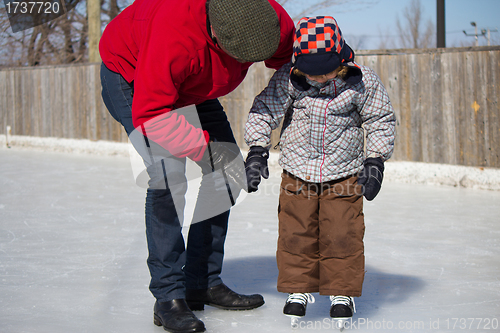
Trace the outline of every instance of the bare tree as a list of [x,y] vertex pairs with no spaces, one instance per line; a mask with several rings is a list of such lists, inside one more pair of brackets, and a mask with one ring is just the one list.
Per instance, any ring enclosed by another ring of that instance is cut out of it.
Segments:
[[347,44],[354,50],[360,50],[364,49],[367,41],[368,37],[367,35],[356,35],[344,34],[344,38]]
[[342,5],[347,6],[355,5],[355,6],[372,4],[378,2],[378,0],[277,0],[287,11],[294,21],[296,21],[305,16],[310,16],[314,13],[320,10],[324,10],[329,9],[334,7],[338,7]]
[[[73,0],[72,9],[58,18],[33,28],[14,33],[10,25],[5,8],[0,8],[0,67],[49,65],[54,64],[65,64],[86,62],[88,58],[88,39],[87,33],[88,27],[86,11],[86,2]],[[122,8],[128,5],[128,0],[113,0],[101,0],[103,27],[112,19],[118,15]]]
[[398,33],[399,47],[406,48],[430,48],[435,46],[435,29],[434,25],[430,19],[424,23],[423,10],[420,0],[412,0],[410,4],[403,9],[403,20],[401,21],[398,14],[396,22]]
[[379,40],[378,49],[382,50],[387,49],[391,49],[396,48],[396,43],[395,43],[393,38],[391,29],[387,28],[383,31],[379,26],[378,30]]
[[10,26],[6,11],[0,11],[0,48],[9,51],[4,52],[0,52],[0,66],[32,66],[48,64],[81,62],[84,58],[85,50],[78,46],[78,40],[86,38],[85,25],[86,27],[85,17],[77,11],[70,11],[54,20],[38,26],[29,29],[14,33]]
[[493,34],[492,32],[491,37],[490,44],[493,45],[500,45],[500,35],[497,31],[496,33]]
[[[70,10],[64,15],[56,19],[30,29],[14,33],[11,28],[5,8],[0,8],[0,67],[13,66],[30,66],[60,64],[80,63],[88,61],[88,29],[86,9],[86,0],[65,0],[65,4],[70,4]],[[316,11],[333,7],[369,4],[379,0],[278,0],[290,14],[295,21],[304,16],[311,15]],[[122,9],[129,5],[134,0],[101,0],[101,19],[103,27],[120,13]],[[364,36],[357,39],[351,37],[350,41],[356,43],[351,47],[358,48],[364,43]]]
[[[338,15],[346,11],[354,10],[359,7],[372,5],[378,2],[380,0],[277,0],[287,11],[295,22],[305,16],[309,16],[318,15],[317,12],[323,12],[323,15],[332,15],[332,13]],[[359,50],[364,48],[369,38],[367,35],[357,35],[347,34],[343,31],[345,39],[349,46],[355,50]],[[336,11],[332,11],[334,7]]]

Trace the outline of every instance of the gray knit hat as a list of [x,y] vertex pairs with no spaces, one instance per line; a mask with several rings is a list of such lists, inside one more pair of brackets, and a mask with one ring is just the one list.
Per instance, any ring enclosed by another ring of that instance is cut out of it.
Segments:
[[259,62],[270,58],[277,50],[280,40],[280,23],[275,10],[267,0],[208,0],[208,14],[211,26],[219,41],[223,48],[227,50],[230,54],[242,60],[249,62]]

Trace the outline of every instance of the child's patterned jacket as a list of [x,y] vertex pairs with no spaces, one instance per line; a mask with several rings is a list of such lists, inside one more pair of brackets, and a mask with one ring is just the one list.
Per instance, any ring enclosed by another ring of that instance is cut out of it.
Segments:
[[[363,167],[363,163],[366,157],[381,157],[384,161],[390,158],[393,152],[395,136],[395,114],[386,90],[377,74],[371,69],[365,66],[361,66],[363,78],[361,82],[355,85],[350,85],[338,77],[323,84],[306,79],[311,88],[301,91],[290,82],[291,62],[275,73],[267,86],[255,99],[247,120],[245,131],[245,140],[248,146],[262,146],[269,149],[271,144],[271,131],[277,128],[284,117],[280,143],[280,151],[279,163],[282,168],[305,181],[318,183],[342,178],[358,173]],[[364,133],[363,126],[366,131],[366,154],[364,147]]]

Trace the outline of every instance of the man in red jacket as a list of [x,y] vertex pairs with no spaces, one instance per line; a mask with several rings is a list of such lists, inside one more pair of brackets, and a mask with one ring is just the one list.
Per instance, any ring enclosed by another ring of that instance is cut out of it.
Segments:
[[[213,185],[214,189],[227,191],[234,202],[227,180],[246,176],[227,168],[228,163],[241,157],[225,113],[217,98],[228,94],[241,83],[252,63],[264,60],[267,67],[278,69],[291,59],[294,30],[294,23],[282,7],[273,0],[137,0],[107,25],[100,41],[102,95],[110,114],[121,123],[144,160],[149,177],[146,201],[146,232],[149,252],[148,265],[151,275],[150,289],[156,300],[154,308],[154,323],[171,332],[205,332],[204,324],[190,310],[202,310],[206,304],[229,310],[253,309],[265,303],[261,295],[241,295],[229,289],[220,278],[229,214],[229,209],[191,225],[186,246],[181,232],[182,224],[183,199],[176,202],[175,198],[183,198],[186,191],[186,158],[193,160],[201,167],[203,174],[202,183],[216,182],[210,177],[217,168],[223,170],[226,185]],[[190,115],[174,112],[188,105],[196,105],[191,109],[197,121],[189,121]],[[152,158],[151,151],[163,156],[159,159]],[[141,136],[142,143],[131,138]],[[141,143],[147,149],[140,150]]]

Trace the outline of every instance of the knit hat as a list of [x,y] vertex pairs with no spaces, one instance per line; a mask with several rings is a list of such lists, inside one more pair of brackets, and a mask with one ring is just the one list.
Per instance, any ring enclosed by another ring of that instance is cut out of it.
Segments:
[[223,48],[233,56],[244,61],[251,62],[259,62],[270,58],[277,50],[280,40],[280,23],[276,12],[268,0],[208,0],[208,9],[207,13],[213,30]]
[[311,75],[321,75],[329,73],[335,70],[341,65],[345,66],[350,68],[348,74],[343,78],[347,82],[353,84],[359,83],[363,77],[359,66],[354,63],[355,54],[343,39],[341,31],[333,17],[327,16],[319,16],[317,17],[305,17],[299,20],[294,38],[293,53],[292,60],[294,67],[298,69],[302,72]]

